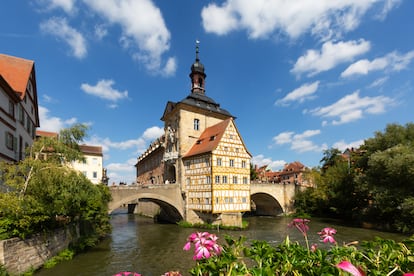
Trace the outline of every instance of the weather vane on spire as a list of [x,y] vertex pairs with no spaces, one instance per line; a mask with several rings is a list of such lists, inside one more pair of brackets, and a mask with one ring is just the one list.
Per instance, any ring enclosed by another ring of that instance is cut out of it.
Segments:
[[199,61],[199,56],[198,58],[199,50],[199,46],[200,42],[197,38],[196,43],[196,61]]

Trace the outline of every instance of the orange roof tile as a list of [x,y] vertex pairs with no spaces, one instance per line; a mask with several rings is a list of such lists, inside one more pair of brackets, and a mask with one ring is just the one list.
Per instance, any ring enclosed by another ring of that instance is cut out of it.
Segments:
[[97,155],[102,156],[102,147],[100,146],[95,146],[87,145],[83,144],[85,145],[80,145],[79,147],[83,154]]
[[21,98],[24,98],[28,81],[34,65],[34,61],[24,59],[3,54],[0,54],[0,73],[8,83],[12,87],[15,92],[19,93]]
[[206,128],[196,142],[184,156],[184,158],[204,153],[211,152],[216,148],[220,141],[226,129],[230,122],[231,122],[232,118],[229,118],[208,128]]
[[54,132],[44,131],[40,130],[36,130],[36,136],[41,137],[56,137],[56,138],[58,137],[58,133]]

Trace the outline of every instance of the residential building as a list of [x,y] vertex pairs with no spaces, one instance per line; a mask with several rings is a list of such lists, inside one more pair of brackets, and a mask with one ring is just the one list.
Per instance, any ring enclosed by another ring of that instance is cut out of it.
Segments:
[[236,126],[234,117],[211,98],[206,95],[205,84],[206,75],[204,65],[200,62],[197,44],[196,51],[196,58],[191,67],[190,77],[191,81],[191,92],[187,97],[178,102],[167,102],[161,119],[164,123],[165,134],[156,141],[152,143],[146,152],[139,157],[136,164],[138,185],[176,183],[180,185],[184,201],[189,210],[194,211],[194,222],[198,217],[202,221],[213,222],[219,218],[214,214],[237,213],[250,211],[250,165],[251,155],[248,151]]
[[296,161],[285,165],[279,175],[280,175],[280,180],[282,184],[288,184],[293,183],[297,186],[308,187],[312,186],[312,182],[309,178],[305,177],[305,174],[309,169],[299,161]]
[[257,182],[264,183],[289,184],[293,183],[297,186],[308,187],[312,186],[312,182],[311,178],[306,176],[306,173],[310,170],[304,165],[298,161],[293,162],[285,164],[283,169],[279,171],[273,171],[269,169],[267,165],[259,167],[256,164],[255,168],[257,176]]
[[[79,145],[79,150],[83,153],[84,161],[75,161],[70,164],[73,168],[84,174],[92,183],[97,184],[103,183],[108,184],[109,177],[107,179],[106,169],[103,168],[103,152],[101,146],[96,146],[88,145],[82,144],[84,145]],[[59,138],[59,134],[55,132],[44,131],[42,130],[36,130],[36,137],[49,137],[57,139]],[[49,151],[43,155],[45,159],[50,152]]]
[[25,149],[31,145],[35,138],[36,128],[39,127],[39,119],[36,78],[34,61],[24,59],[3,54],[0,54],[0,160],[11,162],[15,162],[24,159],[25,155]]
[[84,156],[84,161],[80,161],[72,162],[73,168],[79,171],[85,175],[92,183],[97,184],[103,183],[102,182],[104,172],[103,163],[103,154],[101,146],[79,145],[80,149]]
[[275,172],[268,168],[268,165],[266,165],[259,167],[256,164],[255,169],[256,173],[256,177],[255,182],[264,183],[280,183],[280,172],[278,171]]

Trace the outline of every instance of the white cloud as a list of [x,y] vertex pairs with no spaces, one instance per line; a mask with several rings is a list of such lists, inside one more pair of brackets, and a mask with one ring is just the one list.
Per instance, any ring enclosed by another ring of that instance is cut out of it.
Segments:
[[145,130],[142,136],[144,139],[149,140],[154,140],[160,137],[164,134],[164,129],[156,126],[154,126]]
[[63,9],[66,13],[70,14],[74,12],[75,10],[75,4],[76,0],[38,0],[37,2],[46,7],[46,9],[50,10],[54,9],[59,8]]
[[164,74],[162,75],[168,76],[172,76],[176,72],[177,66],[176,58],[169,58],[167,61],[165,66],[163,70]]
[[348,143],[344,143],[346,142],[343,140],[339,140],[341,141],[335,142],[332,146],[332,148],[335,148],[341,151],[342,152],[346,150],[346,149],[355,148],[359,148],[363,143],[364,145],[364,140],[359,140]]
[[295,151],[300,153],[312,151],[319,152],[326,148],[326,145],[317,145],[312,142],[309,138],[320,134],[320,130],[307,130],[302,133],[296,134],[293,132],[283,132],[274,137],[273,136],[273,141],[277,144],[281,145],[282,144],[290,144],[290,148]]
[[385,112],[386,106],[395,104],[393,99],[384,96],[370,97],[359,97],[359,90],[353,93],[345,96],[333,104],[328,106],[322,107],[317,108],[310,111],[311,114],[325,118],[332,118],[331,124],[336,125],[352,122],[362,118],[366,114],[377,114]]
[[104,152],[108,152],[111,150],[132,150],[133,154],[139,154],[146,150],[148,144],[154,140],[160,137],[164,133],[164,129],[156,126],[152,126],[154,127],[147,128],[140,137],[135,138],[117,142],[113,141],[109,138],[104,138],[94,135],[86,142],[93,145],[101,145]]
[[50,19],[41,23],[39,28],[45,33],[50,34],[62,40],[68,44],[71,48],[73,56],[80,59],[84,58],[87,54],[87,50],[86,41],[82,34],[68,24],[66,18],[54,17]]
[[51,103],[55,102],[55,99],[52,97],[46,94],[43,94],[42,97],[42,101],[46,103]]
[[[96,135],[85,141],[86,144],[103,146],[104,157],[111,156],[108,160],[110,162],[106,166],[110,179],[110,183],[114,182],[118,183],[121,181],[129,184],[136,180],[135,170],[134,166],[137,162],[137,158],[146,150],[151,142],[164,134],[164,129],[156,125],[145,130],[142,135],[136,138],[123,141],[113,141],[109,138],[103,138]],[[117,153],[128,150],[130,156],[134,156],[123,163],[112,161]]]
[[93,86],[89,84],[85,83],[81,84],[81,88],[85,93],[96,96],[103,99],[109,100],[115,102],[122,99],[127,98],[128,98],[128,91],[124,91],[122,92],[117,90],[112,87],[115,83],[113,80],[109,80],[103,79],[98,81],[96,85]]
[[74,118],[75,117],[65,120],[61,119],[61,118],[50,116],[49,111],[48,109],[42,106],[38,106],[39,112],[39,117],[40,125],[39,129],[46,131],[57,132],[59,132],[61,129],[66,128],[76,123],[78,119]]
[[98,39],[99,40],[103,39],[108,33],[108,31],[104,25],[95,25],[94,31],[95,35]]
[[368,86],[368,88],[372,88],[381,86],[386,82],[388,81],[389,77],[383,77],[378,79],[377,79]]
[[345,42],[339,42],[335,43],[331,41],[325,42],[322,46],[321,50],[308,50],[303,56],[299,57],[291,71],[292,73],[300,75],[302,73],[306,73],[310,76],[329,70],[342,63],[352,61],[357,56],[365,53],[370,50],[370,42],[362,39],[358,41],[353,40]]
[[167,69],[162,68],[161,56],[170,49],[170,33],[166,26],[160,10],[151,0],[109,0],[105,1],[85,0],[83,1],[94,11],[98,13],[111,23],[120,25],[122,29],[122,41],[127,43],[122,45],[129,47],[136,46],[133,50],[138,49],[138,52],[134,54],[135,58],[144,63],[147,69],[153,72],[160,73],[166,70],[171,73],[172,66],[170,61],[166,63]]
[[283,132],[277,135],[278,136],[273,137],[273,139],[275,143],[281,145],[279,144],[284,144],[291,143],[294,132]]
[[[250,38],[266,38],[277,33],[282,33],[292,38],[296,38],[305,33],[309,32],[313,35],[321,38],[325,40],[330,39],[334,36],[338,38],[344,33],[355,29],[359,24],[366,11],[375,6],[381,5],[383,1],[361,0],[320,0],[316,1],[302,0],[289,1],[281,0],[257,0],[253,1],[249,0],[228,0],[220,5],[212,2],[203,8],[201,14],[203,26],[206,32],[214,33],[218,35],[224,35],[230,32],[240,30],[246,30]],[[384,15],[390,11],[395,5],[390,5],[390,1],[386,1],[382,10]]]
[[290,102],[295,101],[297,101],[301,103],[305,101],[306,100],[311,99],[315,96],[312,95],[317,91],[319,83],[319,81],[314,81],[316,82],[303,84],[303,85],[289,93],[283,98],[279,100],[277,100],[275,104],[278,105],[286,105]]
[[259,167],[267,165],[272,171],[277,171],[283,168],[284,166],[287,162],[283,160],[276,160],[274,161],[270,158],[263,157],[265,156],[261,154],[258,155],[253,157],[252,159],[252,163],[253,165],[257,165]]
[[341,77],[348,77],[354,75],[366,75],[371,72],[380,70],[399,71],[405,69],[414,58],[414,51],[407,52],[407,53],[402,55],[395,51],[390,53],[383,57],[377,58],[371,61],[364,59],[358,61],[350,65],[346,70],[341,73]]
[[384,20],[389,12],[391,10],[395,7],[396,7],[403,1],[401,0],[386,0],[383,2],[385,2],[383,7],[381,11],[382,12],[377,13],[376,17],[380,20]]
[[123,163],[109,163],[106,167],[108,171],[109,183],[110,186],[113,183],[118,184],[121,182],[128,183],[126,184],[131,184],[135,182],[136,176],[136,170],[134,166],[136,164],[137,160],[136,158],[132,158],[127,160]]

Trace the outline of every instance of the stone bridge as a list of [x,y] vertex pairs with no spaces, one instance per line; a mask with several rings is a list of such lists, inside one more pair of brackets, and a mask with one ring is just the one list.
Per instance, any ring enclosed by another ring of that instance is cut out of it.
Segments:
[[[185,202],[179,184],[164,184],[160,185],[136,186],[121,186],[109,187],[112,195],[112,200],[109,204],[109,211],[111,214],[114,210],[126,205],[128,206],[131,213],[137,204],[138,207],[146,205],[146,209],[135,210],[136,212],[151,216],[156,214],[165,219],[172,222],[177,222],[186,218]],[[257,215],[269,215],[274,216],[289,213],[293,211],[293,198],[295,194],[296,188],[294,184],[286,184],[264,183],[257,184],[253,183],[250,188],[252,212]]]

